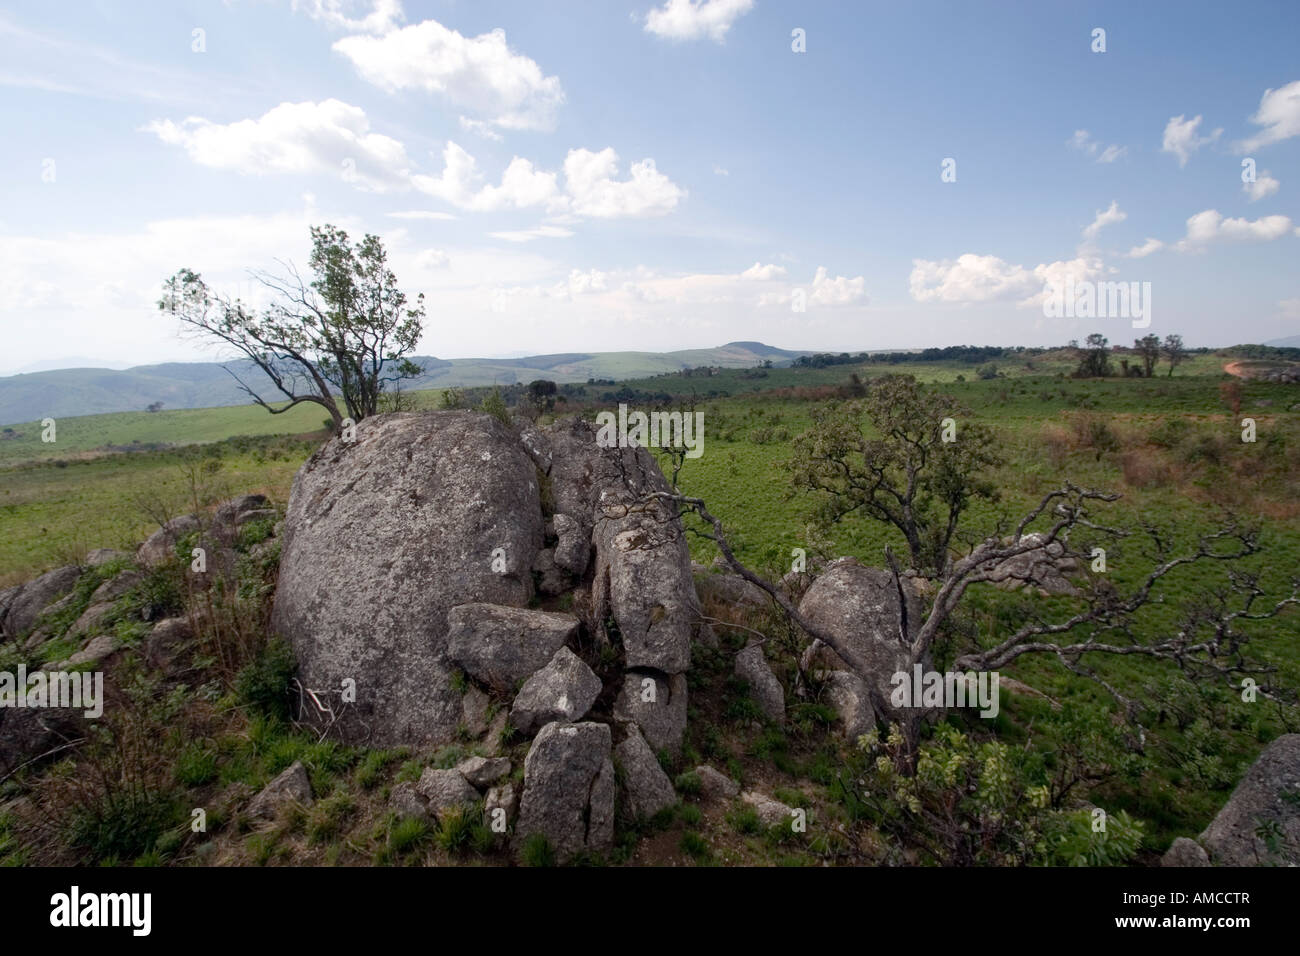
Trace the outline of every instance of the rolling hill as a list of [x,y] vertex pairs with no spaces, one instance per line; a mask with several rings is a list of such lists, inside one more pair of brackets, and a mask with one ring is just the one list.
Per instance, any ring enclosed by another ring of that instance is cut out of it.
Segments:
[[[142,410],[153,403],[162,402],[165,409],[189,409],[247,404],[249,400],[225,366],[251,385],[266,380],[248,361],[224,363],[171,363],[116,370],[101,368],[71,368],[0,377],[0,425],[45,419]],[[645,352],[563,353],[507,359],[440,359],[428,356],[414,357],[426,374],[404,385],[408,390],[510,384],[544,378],[563,383],[602,379],[642,378],[695,366],[750,367],[767,360],[780,367],[807,353],[776,348],[756,342],[734,342],[712,349],[695,349],[663,353]]]

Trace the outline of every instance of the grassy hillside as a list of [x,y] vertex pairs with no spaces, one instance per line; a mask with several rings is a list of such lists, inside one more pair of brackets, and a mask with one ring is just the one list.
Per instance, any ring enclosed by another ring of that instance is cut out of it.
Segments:
[[[170,363],[117,371],[97,368],[63,369],[0,378],[0,426],[33,420],[141,410],[159,401],[168,409],[187,409],[248,404],[249,398],[220,363]],[[640,352],[566,353],[510,359],[440,359],[421,355],[414,358],[427,373],[405,384],[408,390],[516,384],[544,377],[560,383],[653,376],[695,366],[752,367],[766,360],[781,365],[802,354],[746,341],[713,348],[664,353]],[[248,362],[230,362],[231,371],[255,388],[266,381],[264,375]]]

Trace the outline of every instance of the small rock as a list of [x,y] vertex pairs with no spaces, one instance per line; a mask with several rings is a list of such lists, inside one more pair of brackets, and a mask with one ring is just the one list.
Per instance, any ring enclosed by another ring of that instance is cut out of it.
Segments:
[[143,576],[140,572],[128,569],[123,571],[100,585],[92,595],[90,601],[91,605],[99,603],[114,601],[133,588],[142,580]]
[[498,781],[509,774],[511,770],[511,761],[505,758],[487,758],[480,756],[472,756],[458,764],[455,769],[472,785],[480,790]]
[[400,817],[413,817],[419,819],[426,819],[430,816],[427,802],[419,793],[415,783],[408,781],[401,781],[394,785],[390,794],[390,806]]
[[510,782],[493,787],[488,790],[485,800],[485,815],[490,827],[494,825],[494,811],[499,809],[504,811],[504,822],[508,825],[514,818],[517,812],[519,803],[514,786]]
[[256,817],[274,817],[281,807],[293,802],[308,805],[312,802],[312,791],[309,777],[305,767],[301,761],[296,761],[272,781],[253,799],[248,808],[249,815]]
[[584,529],[578,520],[566,514],[557,513],[553,520],[557,543],[554,553],[555,564],[575,577],[580,578],[584,575],[590,562],[591,542],[590,531]]
[[540,550],[534,560],[532,569],[536,577],[538,591],[542,594],[548,596],[557,596],[564,593],[571,587],[571,577],[567,572],[559,568],[556,563],[554,550],[548,548]]
[[836,670],[826,675],[826,682],[823,692],[826,702],[835,709],[841,723],[843,735],[851,742],[856,741],[858,737],[869,732],[875,725],[875,717],[866,683],[858,676],[848,671]]
[[751,694],[761,710],[772,720],[779,723],[784,721],[785,711],[784,690],[767,663],[762,646],[758,644],[750,644],[737,654],[735,661],[735,673],[749,684]]
[[458,770],[425,768],[416,788],[418,793],[425,798],[431,811],[439,815],[452,808],[471,805],[479,799],[479,794]]
[[1206,850],[1193,840],[1185,837],[1176,838],[1161,860],[1161,867],[1207,867],[1211,865]]
[[575,722],[585,715],[601,692],[601,681],[581,659],[566,647],[561,647],[547,665],[529,677],[516,697],[510,713],[510,723],[524,733],[531,733],[547,723],[555,721]]
[[188,619],[183,617],[173,617],[157,622],[146,638],[144,644],[145,659],[149,665],[169,677],[178,677],[192,670],[192,644],[193,636]]
[[792,818],[792,810],[784,804],[768,796],[752,791],[747,791],[741,794],[741,799],[755,809],[762,825],[768,828],[776,826],[788,826]]
[[448,616],[448,657],[476,679],[503,693],[512,693],[517,682],[527,678],[548,663],[559,648],[565,645],[576,633],[579,621],[571,615],[497,605],[476,603],[453,607]]
[[141,545],[136,554],[136,563],[142,566],[153,567],[169,562],[176,557],[175,547],[179,540],[202,529],[202,523],[197,515],[192,514],[175,517],[155,532]]
[[629,728],[628,736],[614,751],[616,759],[623,772],[623,778],[629,807],[635,817],[647,818],[675,804],[677,797],[671,782],[638,729],[634,725]]
[[124,552],[112,549],[103,548],[91,550],[87,555],[85,561],[85,567],[98,567],[111,561],[128,557],[128,555]]
[[740,786],[729,777],[709,765],[702,765],[695,768],[695,772],[700,779],[702,795],[707,799],[716,800],[730,799],[736,797],[740,792]]
[[626,671],[623,686],[615,702],[614,718],[621,723],[635,723],[640,729],[647,742],[655,751],[666,750],[675,757],[680,752],[687,716],[687,682],[684,674],[669,675],[651,671]]
[[489,730],[488,715],[491,704],[491,699],[486,693],[474,686],[469,686],[462,696],[462,706],[463,720],[467,733],[474,738],[480,738]]

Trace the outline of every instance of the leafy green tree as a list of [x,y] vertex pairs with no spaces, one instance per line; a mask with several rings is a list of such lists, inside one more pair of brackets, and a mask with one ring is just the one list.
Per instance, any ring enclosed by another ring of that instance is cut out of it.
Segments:
[[[284,264],[284,275],[254,272],[254,277],[272,293],[272,303],[260,312],[209,288],[198,273],[184,267],[166,281],[159,307],[202,336],[212,338],[232,347],[265,373],[278,397],[267,398],[226,368],[252,400],[276,415],[307,401],[327,409],[336,431],[345,417],[337,402],[340,396],[347,416],[357,422],[380,411],[380,398],[388,386],[419,375],[423,370],[408,358],[421,336],[425,311],[422,293],[411,308],[388,264],[381,238],[370,234],[353,243],[344,231],[329,224],[312,228],[311,281],[307,282],[291,264]],[[271,401],[288,403],[274,408]]]
[[815,409],[811,429],[794,440],[795,457],[788,464],[796,487],[812,491],[818,496],[817,517],[827,526],[857,512],[894,525],[907,541],[912,567],[927,574],[940,574],[948,567],[950,546],[962,515],[974,499],[996,499],[996,489],[983,473],[999,462],[991,432],[948,396],[922,389],[913,376],[887,376],[873,382],[865,400]]
[[1174,369],[1186,359],[1186,353],[1181,335],[1176,334],[1168,334],[1161,347],[1169,367],[1168,376],[1172,376]]
[[1135,339],[1134,348],[1141,358],[1143,365],[1145,377],[1152,377],[1154,368],[1160,357],[1162,348],[1160,338],[1152,333],[1139,339]]

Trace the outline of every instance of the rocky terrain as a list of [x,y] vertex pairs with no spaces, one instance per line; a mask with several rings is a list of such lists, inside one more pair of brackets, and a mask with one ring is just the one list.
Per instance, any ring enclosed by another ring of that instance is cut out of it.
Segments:
[[[592,424],[571,418],[540,428],[470,411],[380,415],[361,422],[353,439],[326,442],[299,471],[284,513],[256,494],[169,520],[132,554],[104,550],[0,593],[0,638],[6,670],[19,663],[48,671],[103,670],[109,714],[144,675],[159,690],[212,686],[208,671],[245,641],[245,658],[275,634],[293,651],[287,686],[273,687],[297,729],[360,754],[455,755],[455,759],[419,759],[380,790],[389,818],[446,828],[448,819],[474,818],[501,859],[599,860],[619,846],[621,832],[674,812],[685,798],[778,832],[800,832],[815,795],[787,802],[741,765],[712,767],[692,741],[714,740],[724,707],[754,736],[823,714],[828,735],[845,748],[890,722],[890,678],[899,667],[898,621],[920,622],[925,581],[899,592],[888,573],[842,558],[782,582],[806,618],[838,635],[873,671],[855,674],[828,648],[795,635],[798,665],[777,659],[773,638],[742,622],[760,622],[776,635],[768,595],[737,576],[691,564],[681,520],[651,493],[671,490],[650,451],[599,447]],[[1179,839],[1165,856],[1166,865],[1300,863],[1300,735],[1274,741],[1198,841]],[[10,781],[0,810],[20,820],[35,812],[41,768],[68,757],[94,732],[78,708],[0,708],[0,777]],[[250,826],[267,826],[338,798],[317,791],[321,770],[297,758],[257,789],[229,785],[215,799]],[[1008,566],[1005,584],[1067,594],[1076,567]],[[223,601],[251,601],[267,613],[250,628],[221,620]],[[163,572],[184,576],[183,601],[155,595]],[[719,699],[723,685],[739,689],[747,710]],[[268,581],[262,597],[248,598],[249,581]]]

